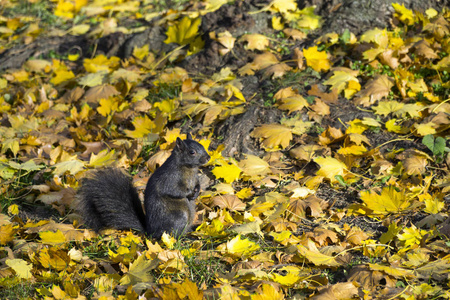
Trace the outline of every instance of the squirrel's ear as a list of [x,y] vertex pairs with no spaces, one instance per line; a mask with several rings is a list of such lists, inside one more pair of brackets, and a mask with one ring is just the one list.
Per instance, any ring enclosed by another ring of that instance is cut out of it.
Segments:
[[185,143],[178,137],[177,136],[176,143],[174,149],[177,150],[183,150],[185,147]]
[[190,133],[187,133],[187,138],[185,139],[192,140],[192,137]]

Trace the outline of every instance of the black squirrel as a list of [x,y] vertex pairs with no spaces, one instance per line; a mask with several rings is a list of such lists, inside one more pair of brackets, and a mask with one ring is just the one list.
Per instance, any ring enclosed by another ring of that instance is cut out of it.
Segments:
[[144,195],[145,215],[137,191],[133,185],[130,177],[117,168],[106,168],[94,172],[89,176],[82,179],[82,185],[78,192],[79,209],[86,225],[97,231],[106,228],[112,228],[121,230],[132,229],[144,232],[153,237],[158,238],[165,232],[171,233],[178,236],[185,232],[190,231],[195,214],[195,200],[200,192],[200,188],[198,172],[198,167],[207,163],[210,157],[204,147],[199,143],[193,140],[189,133],[184,141],[177,137],[175,146],[169,158],[156,170],[147,183]]

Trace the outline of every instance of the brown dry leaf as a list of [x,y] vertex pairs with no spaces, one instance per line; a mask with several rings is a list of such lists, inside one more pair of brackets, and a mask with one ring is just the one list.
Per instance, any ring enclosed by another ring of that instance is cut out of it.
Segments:
[[421,153],[417,151],[408,151],[405,154],[406,157],[403,162],[403,167],[404,165],[406,174],[411,175],[420,175],[426,172],[426,167],[428,164],[428,160],[426,159],[431,159],[428,155],[424,155]]
[[441,15],[435,21],[428,23],[425,25],[423,30],[426,32],[430,32],[431,33],[435,36],[437,40],[441,40],[444,36],[449,34],[450,32],[450,25],[448,21]]
[[221,208],[226,208],[232,211],[244,211],[246,207],[246,204],[239,199],[236,195],[227,194],[225,195],[220,195],[216,196],[211,200],[213,200],[213,204],[216,205]]
[[148,171],[154,172],[156,169],[157,168],[163,164],[171,154],[171,150],[162,150],[154,154],[146,163],[146,167],[150,170]]
[[328,127],[319,137],[319,143],[323,145],[327,145],[341,141],[345,137],[341,130],[333,127]]
[[369,235],[357,227],[352,227],[346,234],[345,236],[345,240],[354,246],[358,246],[361,245],[361,242],[367,240],[365,239],[369,238]]
[[312,88],[308,91],[308,93],[309,95],[316,96],[320,98],[323,101],[327,103],[337,103],[338,99],[338,93],[336,89],[332,89],[329,93],[322,92],[317,84],[314,85],[310,87]]
[[442,258],[444,259],[438,259],[427,264],[414,270],[414,275],[421,279],[428,280],[431,278],[438,281],[442,280],[446,280],[448,275],[450,271],[450,263],[448,259]]
[[[306,38],[306,34],[303,32],[299,30],[290,28],[287,28],[283,30],[283,33],[289,38],[291,38],[295,40],[302,40]],[[298,49],[297,47],[296,51]]]
[[272,76],[272,78],[276,78],[284,76],[284,74],[292,69],[291,67],[284,63],[278,63],[280,64],[276,64],[269,67],[264,70],[264,77],[267,77]]
[[250,50],[266,50],[269,45],[269,40],[266,36],[259,34],[246,34],[240,38],[239,41],[243,41],[248,43],[246,47]]
[[353,299],[359,295],[359,291],[358,287],[355,283],[351,282],[341,282],[343,283],[338,283],[330,286],[319,288],[319,295],[316,295],[310,298],[312,300],[342,300]]
[[269,52],[264,52],[264,53],[257,55],[251,63],[247,63],[246,65],[239,69],[238,73],[241,75],[250,75],[254,74],[255,71],[258,71],[279,63],[278,59],[273,53]]
[[97,103],[101,99],[107,99],[112,96],[115,96],[120,94],[116,89],[114,86],[107,84],[102,84],[104,85],[100,85],[93,87],[92,87],[85,93],[83,98],[82,99],[88,103]]
[[421,56],[428,59],[435,59],[439,58],[439,54],[438,56],[435,51],[431,48],[430,44],[426,40],[422,39],[414,44],[412,48],[413,50],[414,48],[414,53],[419,56]]
[[292,157],[299,160],[310,161],[319,156],[328,156],[332,153],[330,153],[328,148],[314,144],[310,144],[301,146],[298,147],[290,150],[289,154]]
[[324,200],[313,195],[312,195],[307,198],[295,200],[290,203],[288,207],[289,212],[288,216],[291,221],[297,221],[302,218],[309,217],[317,218],[321,216],[324,210],[328,207],[328,203]]
[[316,99],[315,104],[310,106],[311,109],[317,114],[321,116],[329,115],[330,113],[330,108],[326,103],[319,99]]
[[260,70],[268,67],[272,65],[277,64],[279,63],[278,59],[273,53],[269,52],[264,52],[264,53],[257,55],[252,63],[252,67],[253,66],[255,70]]
[[231,51],[234,47],[235,42],[236,38],[233,37],[229,31],[224,31],[226,32],[219,33],[216,38],[215,33],[216,32],[210,32],[210,37],[220,43],[224,48],[219,50],[220,55],[224,55]]
[[391,89],[394,85],[394,80],[386,75],[380,75],[366,83],[363,89],[356,94],[354,100],[357,105],[362,105],[367,107],[370,106],[377,101],[381,100],[383,98],[388,96]]
[[378,287],[381,281],[384,280],[387,287],[391,287],[395,286],[395,281],[390,277],[385,275],[379,271],[369,269],[369,266],[365,265],[357,265],[352,267],[349,273],[348,281],[354,281],[358,283],[365,289],[369,291],[376,287]]
[[274,95],[274,99],[279,100],[286,98],[297,96],[299,94],[295,91],[294,91],[292,87],[287,87],[282,89],[281,89]]
[[338,236],[336,232],[326,228],[319,228],[319,227],[314,229],[314,231],[306,233],[305,232],[305,237],[311,238],[313,240],[320,246],[328,245],[332,244],[336,244],[339,240]]
[[391,49],[387,49],[387,50],[380,54],[379,56],[380,62],[384,64],[389,66],[390,68],[394,70],[398,67],[400,63],[399,62],[398,57],[395,57],[396,53],[395,51]]
[[293,59],[295,60],[297,64],[297,68],[300,70],[301,70],[305,69],[304,60],[304,55],[302,51],[298,48],[295,48],[294,51]]

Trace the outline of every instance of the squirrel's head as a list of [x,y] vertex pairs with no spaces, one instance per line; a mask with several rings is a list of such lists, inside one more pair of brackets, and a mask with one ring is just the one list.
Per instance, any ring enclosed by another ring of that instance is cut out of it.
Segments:
[[178,158],[179,162],[184,166],[191,167],[197,167],[205,164],[209,161],[210,157],[204,147],[199,143],[193,140],[190,134],[188,134],[187,139],[183,140],[177,138],[175,147],[174,148],[174,153]]

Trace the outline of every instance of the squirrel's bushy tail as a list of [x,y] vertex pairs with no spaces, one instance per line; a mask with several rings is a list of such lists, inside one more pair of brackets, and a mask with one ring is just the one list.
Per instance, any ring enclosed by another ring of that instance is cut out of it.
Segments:
[[97,231],[103,228],[110,228],[126,230],[127,229],[133,229],[145,232],[145,217],[137,191],[133,185],[131,178],[118,169],[114,168],[105,168],[107,169],[96,170],[82,180],[82,186],[78,192],[79,204],[79,210],[87,226]]

